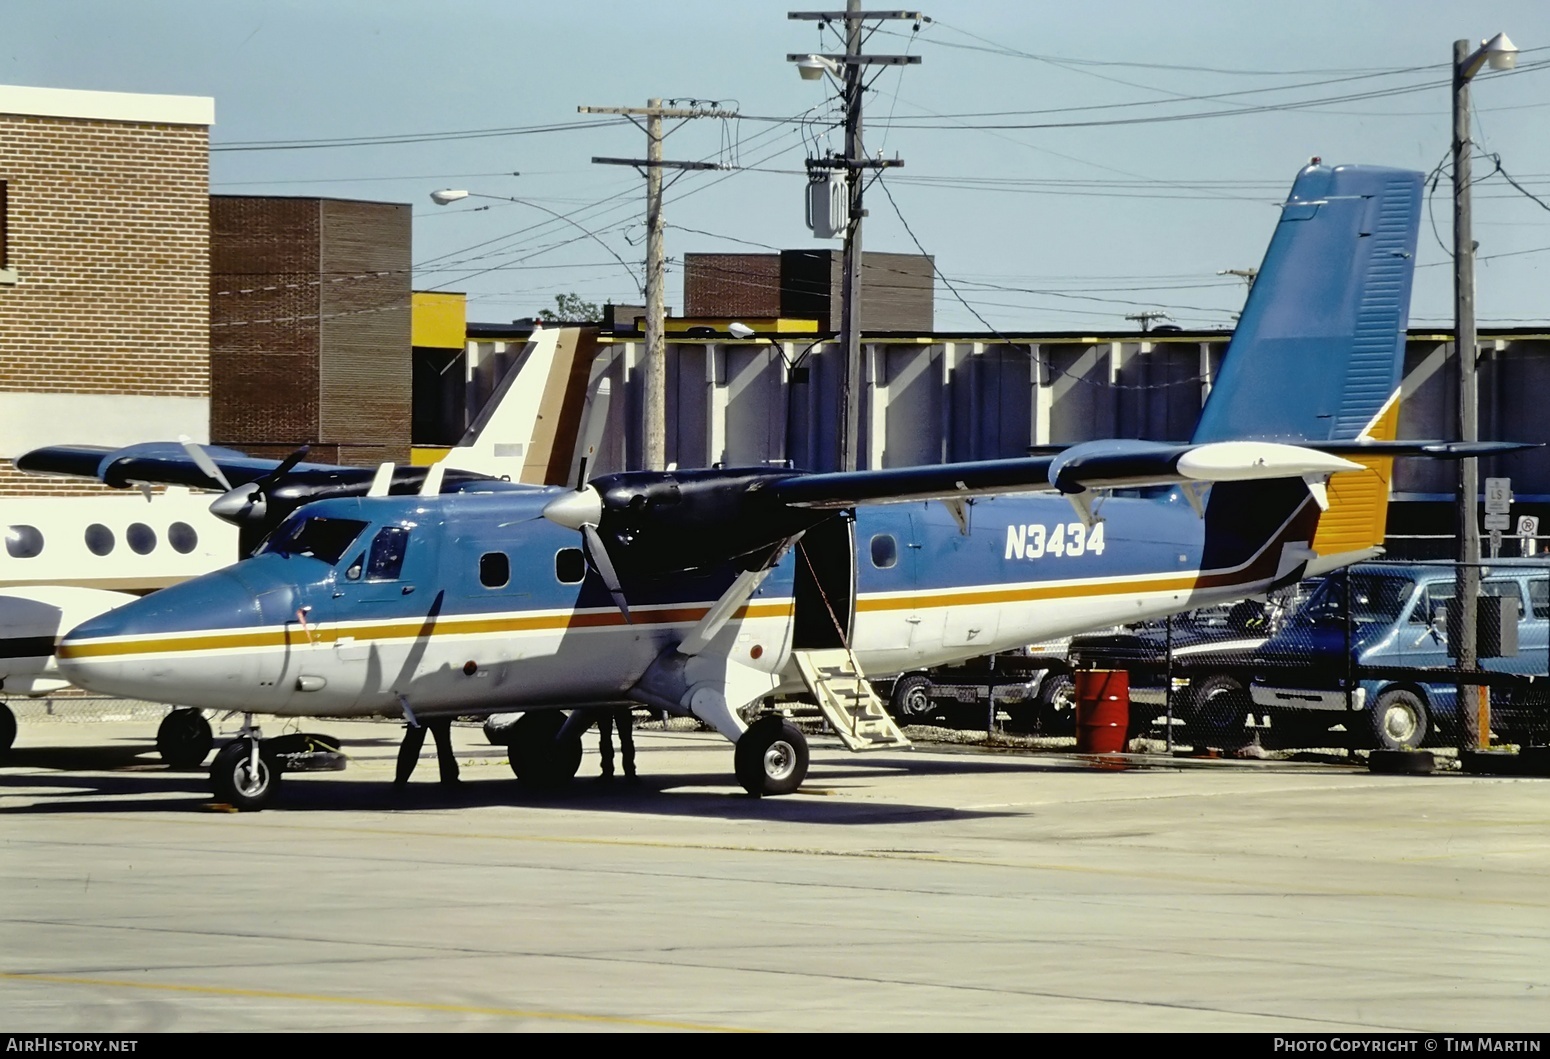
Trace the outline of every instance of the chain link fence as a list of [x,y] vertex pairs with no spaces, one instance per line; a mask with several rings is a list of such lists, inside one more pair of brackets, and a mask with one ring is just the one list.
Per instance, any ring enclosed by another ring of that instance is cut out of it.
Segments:
[[[978,727],[994,736],[1027,738],[1038,744],[1063,747],[1075,744],[1074,674],[1081,669],[1125,670],[1129,677],[1131,737],[1155,741],[1155,748],[1235,751],[1317,749],[1356,750],[1483,745],[1476,734],[1483,728],[1492,744],[1550,744],[1550,560],[1541,554],[1465,565],[1443,560],[1373,561],[1274,591],[1269,596],[1077,636],[1070,640],[899,680],[881,689],[899,721]],[[1467,636],[1460,582],[1475,587],[1474,637]],[[1459,652],[1469,656],[1471,639],[1476,663],[1460,665]]]

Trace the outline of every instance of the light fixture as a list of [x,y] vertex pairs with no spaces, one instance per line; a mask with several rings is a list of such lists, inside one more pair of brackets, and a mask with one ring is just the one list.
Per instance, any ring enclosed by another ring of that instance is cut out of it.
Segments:
[[738,321],[734,321],[728,324],[728,332],[732,337],[740,339],[746,339],[752,337],[755,333],[754,329]]
[[1483,43],[1487,63],[1494,70],[1510,70],[1515,68],[1518,50],[1503,31]]
[[805,58],[797,60],[795,64],[802,79],[807,80],[820,80],[825,73],[838,77],[840,71],[839,64],[823,56],[815,54],[809,54]]
[[430,196],[433,202],[439,205],[446,205],[467,198],[470,194],[467,190],[459,189],[442,189],[431,192]]

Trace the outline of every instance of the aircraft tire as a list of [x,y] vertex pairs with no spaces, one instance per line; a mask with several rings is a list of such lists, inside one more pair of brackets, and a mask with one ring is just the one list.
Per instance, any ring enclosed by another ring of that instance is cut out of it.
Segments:
[[0,758],[6,756],[13,745],[17,732],[17,722],[14,714],[6,703],[0,702]]
[[930,696],[930,680],[922,675],[916,674],[899,678],[894,684],[890,697],[890,711],[894,716],[908,720],[918,720],[930,716],[935,710],[935,706]]
[[1376,749],[1398,751],[1415,750],[1422,746],[1428,733],[1429,721],[1426,703],[1415,693],[1401,687],[1383,692],[1367,709],[1371,745]]
[[196,709],[179,708],[169,713],[159,726],[156,743],[158,752],[168,766],[175,769],[195,768],[202,763],[213,745],[213,732],[202,712]]
[[739,783],[754,797],[794,793],[804,780],[809,767],[809,749],[804,735],[793,725],[780,717],[770,716],[761,719],[749,727],[738,740],[734,747],[735,770]]
[[277,795],[282,774],[273,758],[261,744],[256,774],[250,771],[250,741],[243,737],[229,743],[218,752],[212,764],[211,777],[215,800],[242,811],[258,811],[267,807]]
[[576,736],[561,740],[558,735],[566,720],[566,714],[558,710],[528,710],[509,728],[508,761],[520,785],[533,790],[551,790],[564,786],[574,778],[580,766],[583,751],[581,738]]

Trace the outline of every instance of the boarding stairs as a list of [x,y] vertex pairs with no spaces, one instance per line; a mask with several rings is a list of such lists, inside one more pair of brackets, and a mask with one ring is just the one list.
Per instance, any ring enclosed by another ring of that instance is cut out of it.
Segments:
[[831,727],[851,751],[908,748],[911,744],[898,727],[862,673],[853,653],[846,648],[793,651],[793,658],[805,683]]

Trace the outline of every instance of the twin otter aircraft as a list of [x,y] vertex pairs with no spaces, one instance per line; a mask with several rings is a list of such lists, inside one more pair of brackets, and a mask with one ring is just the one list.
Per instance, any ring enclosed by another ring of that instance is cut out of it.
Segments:
[[[1113,440],[1075,444],[1058,455],[858,472],[805,473],[773,468],[613,473],[572,489],[525,486],[479,475],[431,475],[403,496],[382,475],[366,495],[326,497],[297,506],[250,558],[86,621],[61,640],[58,663],[72,683],[110,694],[277,716],[467,716],[519,710],[509,760],[524,784],[557,785],[576,773],[590,706],[623,700],[698,718],[734,742],[736,777],[755,796],[796,791],[809,765],[804,735],[778,715],[747,723],[743,712],[775,692],[809,686],[852,746],[898,743],[859,674],[889,674],[1253,594],[1375,555],[1383,538],[1390,469],[1396,455],[1471,456],[1517,446],[1393,441],[1420,203],[1422,174],[1382,168],[1310,165],[1299,173],[1195,434],[1187,444]],[[271,800],[289,759],[265,743],[249,719],[241,736],[217,754],[212,779],[219,799],[258,809]],[[93,475],[108,481],[189,480],[191,455],[168,446],[160,459],[103,456]],[[321,482],[334,469],[214,456],[228,483],[302,475]],[[23,463],[65,470],[81,449],[34,452]]]

